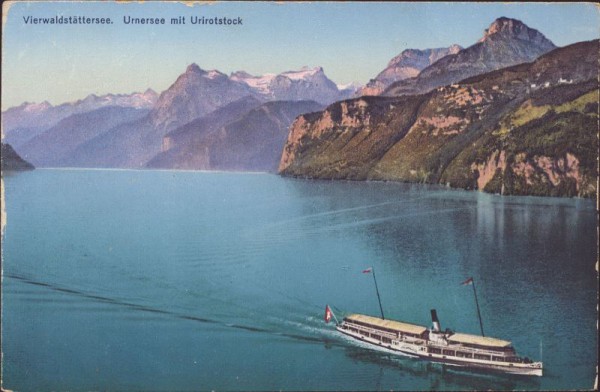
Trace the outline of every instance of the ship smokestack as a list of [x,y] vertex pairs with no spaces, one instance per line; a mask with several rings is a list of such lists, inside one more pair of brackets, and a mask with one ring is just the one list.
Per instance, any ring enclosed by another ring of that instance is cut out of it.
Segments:
[[438,332],[442,331],[441,330],[440,324],[438,319],[436,310],[435,309],[431,309],[431,314],[433,327],[433,331]]

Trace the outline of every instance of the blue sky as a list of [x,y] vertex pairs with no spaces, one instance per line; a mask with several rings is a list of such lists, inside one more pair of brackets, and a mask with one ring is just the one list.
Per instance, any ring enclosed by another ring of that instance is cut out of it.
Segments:
[[[217,69],[228,74],[239,69],[254,74],[277,73],[306,66],[322,66],[329,77],[337,83],[366,82],[382,70],[390,59],[405,49],[441,47],[456,43],[466,47],[476,42],[491,23],[500,16],[516,18],[537,29],[559,46],[600,37],[600,9],[591,3],[562,4],[442,3],[360,3],[356,2],[314,3],[221,3],[188,5],[174,2],[119,3],[101,2],[22,2],[11,5],[3,26],[2,67],[2,110],[26,101],[37,102],[47,100],[54,104],[80,99],[89,94],[126,93],[152,88],[159,92],[169,87],[192,61],[204,69]],[[110,17],[115,23],[110,25],[25,25],[23,16],[45,17],[66,16]],[[190,16],[243,18],[243,25],[235,27],[189,25]],[[122,18],[127,15],[134,17],[166,17],[167,25],[125,25]],[[188,25],[170,25],[170,17],[187,16]]]

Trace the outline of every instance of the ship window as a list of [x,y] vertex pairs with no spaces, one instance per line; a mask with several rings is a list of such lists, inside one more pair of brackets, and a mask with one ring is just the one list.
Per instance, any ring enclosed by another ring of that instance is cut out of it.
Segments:
[[500,357],[493,356],[492,359],[494,361],[504,361],[504,358]]
[[476,359],[485,360],[490,360],[490,356],[488,355],[474,354],[474,358]]
[[441,354],[441,350],[436,348],[430,347],[429,348],[429,353]]
[[451,350],[443,350],[443,354],[446,355],[454,356],[455,355],[455,351]]
[[456,356],[464,358],[472,358],[472,354],[470,353],[463,352],[457,351],[456,354]]
[[388,343],[391,343],[391,339],[386,337],[383,337],[382,340],[382,342],[390,344]]

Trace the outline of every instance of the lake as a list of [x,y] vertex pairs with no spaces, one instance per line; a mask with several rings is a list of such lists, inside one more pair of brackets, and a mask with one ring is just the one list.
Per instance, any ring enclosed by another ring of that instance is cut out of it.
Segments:
[[[64,170],[47,169],[4,176],[7,224],[3,241],[2,321],[3,387],[17,391],[152,390],[356,390],[572,389],[593,388],[597,358],[596,214],[594,200],[498,196],[423,185],[374,182],[315,181],[283,178],[271,174],[155,171]],[[326,303],[340,319],[345,313],[380,314],[372,276],[360,272],[374,266],[386,317],[431,326],[429,309],[436,308],[443,328],[478,334],[479,326],[472,288],[459,284],[472,275],[475,279],[485,334],[512,341],[519,354],[544,362],[544,377],[472,374],[367,348],[344,337],[322,319]]]

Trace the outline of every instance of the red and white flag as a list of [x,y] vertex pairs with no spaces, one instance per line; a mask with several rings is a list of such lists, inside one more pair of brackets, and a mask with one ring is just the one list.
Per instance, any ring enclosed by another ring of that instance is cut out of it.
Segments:
[[331,310],[327,304],[326,306],[324,320],[327,322],[325,323],[329,323],[332,317],[332,313]]
[[362,271],[362,273],[371,273],[372,271],[372,267],[370,267]]
[[473,278],[471,277],[469,278],[460,284],[463,285],[468,285],[473,284]]

